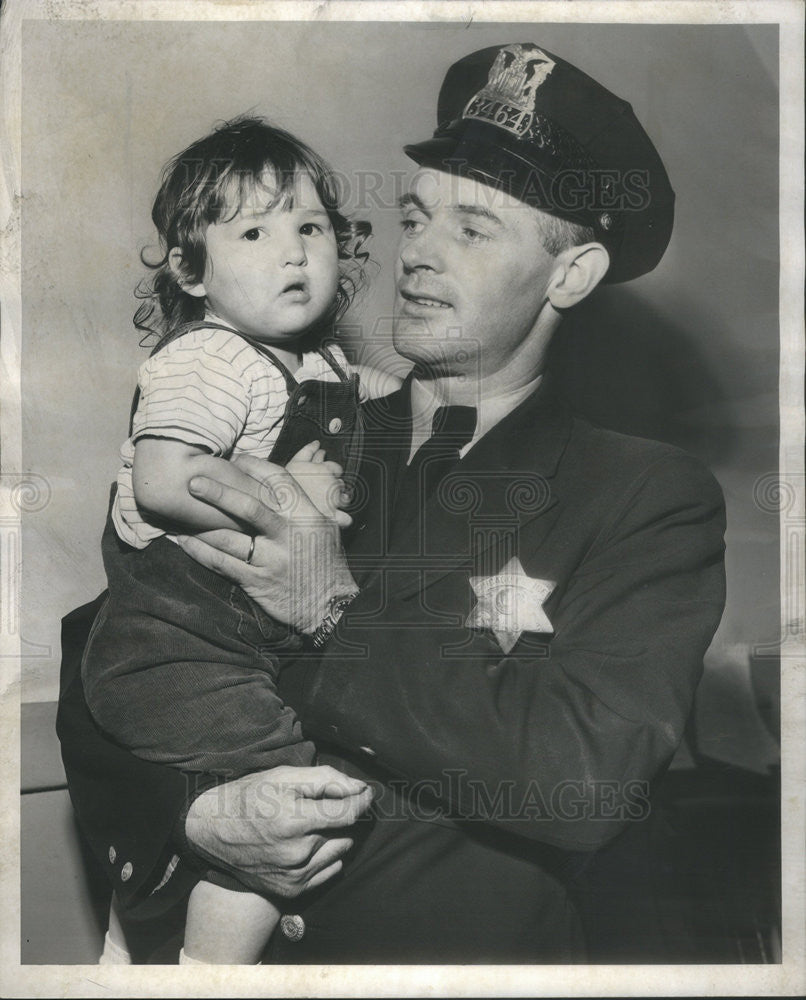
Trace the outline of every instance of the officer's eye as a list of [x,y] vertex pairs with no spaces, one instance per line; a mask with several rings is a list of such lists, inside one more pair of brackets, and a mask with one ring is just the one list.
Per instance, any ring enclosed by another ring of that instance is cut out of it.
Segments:
[[242,234],[242,238],[248,241],[256,241],[260,239],[261,233],[261,229],[257,227],[249,229]]
[[468,243],[475,244],[479,244],[485,242],[491,238],[488,235],[477,230],[471,227],[462,227],[462,235]]
[[422,222],[410,217],[406,217],[401,220],[400,224],[405,234],[413,235],[421,231],[423,224]]

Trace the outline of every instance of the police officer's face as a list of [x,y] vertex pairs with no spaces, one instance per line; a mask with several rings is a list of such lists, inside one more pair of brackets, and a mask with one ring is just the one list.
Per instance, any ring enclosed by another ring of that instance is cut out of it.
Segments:
[[532,363],[539,318],[547,303],[546,289],[557,262],[542,245],[539,212],[506,194],[474,180],[424,168],[414,176],[409,194],[401,200],[403,229],[396,266],[397,286],[394,338],[396,350],[405,357],[447,375],[490,376],[522,358]]

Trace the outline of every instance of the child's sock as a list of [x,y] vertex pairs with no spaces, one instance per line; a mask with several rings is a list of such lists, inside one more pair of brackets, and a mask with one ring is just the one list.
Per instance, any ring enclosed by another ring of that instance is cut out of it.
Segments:
[[204,962],[186,955],[184,948],[181,948],[179,955],[179,965],[208,964]]
[[121,964],[125,965],[132,964],[130,954],[124,946],[112,940],[109,931],[107,931],[104,940],[104,948],[98,962],[99,965],[106,964]]
[[[186,955],[183,947],[179,954],[179,965],[187,964],[185,965],[202,964],[209,964]],[[263,964],[260,961],[257,965]]]

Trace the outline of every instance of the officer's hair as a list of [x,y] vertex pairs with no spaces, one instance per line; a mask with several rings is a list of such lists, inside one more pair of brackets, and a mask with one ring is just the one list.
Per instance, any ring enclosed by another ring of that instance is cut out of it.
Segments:
[[541,211],[539,225],[543,247],[550,255],[555,257],[570,247],[583,245],[596,239],[593,228],[558,217]]
[[272,126],[261,118],[244,115],[219,125],[212,133],[197,141],[175,156],[163,169],[160,188],[152,207],[152,219],[159,235],[158,259],[147,260],[145,248],[141,253],[142,262],[152,273],[135,289],[135,296],[142,301],[134,316],[135,327],[146,334],[141,343],[157,338],[152,354],[205,315],[205,299],[187,294],[169,263],[169,251],[176,246],[181,252],[184,284],[202,283],[207,261],[205,236],[208,225],[233,217],[248,198],[258,197],[270,205],[292,196],[299,173],[309,177],[335,231],[339,263],[338,289],[330,310],[306,336],[302,349],[313,349],[331,332],[335,323],[343,316],[365,279],[364,268],[369,256],[362,248],[372,229],[368,222],[351,222],[339,211],[340,193],[332,169],[319,155],[290,133]]

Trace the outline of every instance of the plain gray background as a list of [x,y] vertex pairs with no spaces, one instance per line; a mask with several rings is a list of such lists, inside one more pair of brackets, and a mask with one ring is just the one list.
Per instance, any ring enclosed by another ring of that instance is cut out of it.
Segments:
[[[369,360],[387,365],[392,254],[399,223],[393,204],[412,168],[400,147],[429,136],[435,126],[437,92],[449,64],[476,48],[514,41],[533,41],[577,65],[631,104],[664,158],[678,201],[673,240],[657,272],[629,284],[604,289],[564,326],[560,360],[570,398],[579,409],[607,426],[674,442],[703,457],[721,482],[728,504],[728,607],[709,659],[719,701],[732,684],[739,701],[746,693],[752,649],[776,641],[780,631],[777,513],[754,501],[754,486],[778,466],[778,26],[359,23],[62,22],[25,22],[22,49],[23,469],[46,477],[52,494],[46,507],[25,516],[22,588],[23,701],[51,700],[58,690],[59,618],[105,586],[98,541],[127,423],[137,366],[147,356],[131,323],[141,247],[155,242],[149,212],[163,162],[222,120],[251,109],[296,133],[328,158],[347,181],[354,213],[374,224],[372,251],[381,271],[348,323],[372,345]],[[755,664],[754,683],[773,688],[778,664],[773,657]]]

